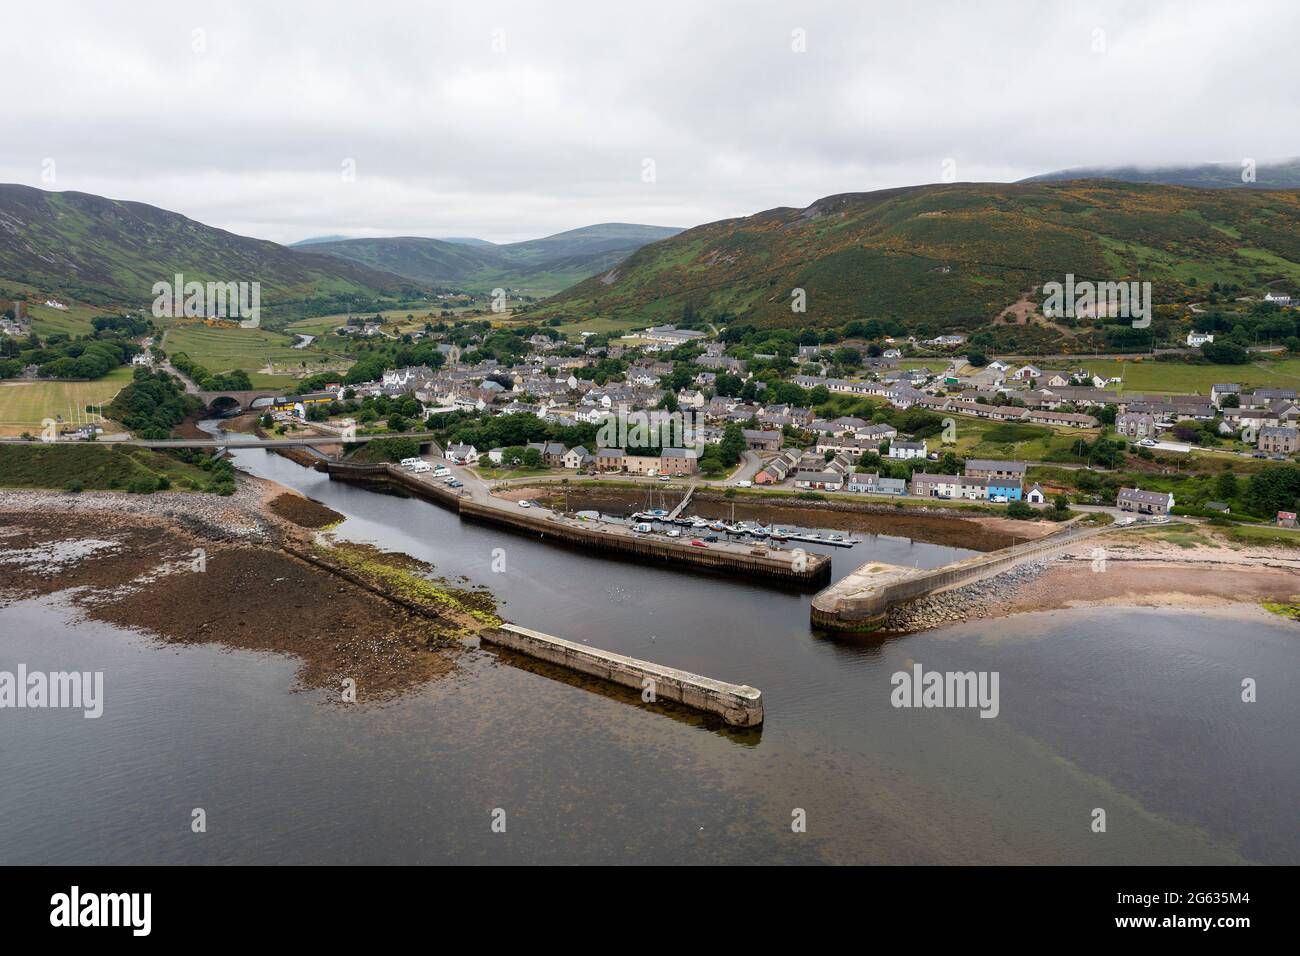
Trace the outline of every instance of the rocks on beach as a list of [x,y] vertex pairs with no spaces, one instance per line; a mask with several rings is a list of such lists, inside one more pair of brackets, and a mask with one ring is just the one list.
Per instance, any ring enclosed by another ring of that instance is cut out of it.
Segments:
[[883,630],[891,632],[913,632],[963,621],[993,616],[1007,600],[1016,596],[1041,575],[1049,565],[1048,559],[1020,565],[989,578],[928,596],[922,599],[889,609]]

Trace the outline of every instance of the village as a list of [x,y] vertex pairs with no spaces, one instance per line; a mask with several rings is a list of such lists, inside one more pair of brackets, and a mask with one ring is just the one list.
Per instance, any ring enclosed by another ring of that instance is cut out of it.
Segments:
[[[978,502],[1017,509],[1051,506],[1051,493],[1025,476],[1031,462],[955,455],[953,438],[971,422],[1036,426],[1093,440],[1105,433],[1137,450],[1191,452],[1184,438],[1208,427],[1229,444],[1219,453],[1287,461],[1300,450],[1300,403],[1294,389],[1215,384],[1207,395],[1125,392],[1121,378],[1094,375],[1081,365],[1050,367],[993,360],[977,367],[960,357],[903,367],[905,350],[961,349],[965,337],[952,335],[923,340],[801,345],[789,365],[797,371],[776,386],[754,375],[754,366],[769,369],[773,354],[739,358],[707,332],[660,324],[590,347],[541,333],[530,336],[523,359],[506,365],[493,358],[476,360],[474,344],[438,343],[445,364],[390,368],[378,379],[348,385],[330,382],[318,390],[275,400],[274,416],[283,421],[347,427],[347,408],[372,397],[406,401],[405,417],[433,423],[528,415],[556,429],[595,426],[595,440],[584,443],[542,440],[487,447],[461,442],[448,443],[447,458],[499,478],[521,468],[528,474],[625,476],[666,480],[691,476],[745,488]],[[1121,487],[1109,505],[1121,512],[1161,517],[1174,511],[1173,493]],[[676,444],[634,438],[637,418],[675,418],[687,439]],[[814,409],[836,399],[865,400],[863,413],[823,416]],[[707,452],[725,443],[740,446],[743,454],[720,471]],[[845,347],[860,353],[861,373],[851,378],[825,374],[842,366]],[[613,360],[621,370],[599,384],[586,373]],[[917,434],[890,423],[900,413],[916,410]],[[807,397],[806,405],[772,399],[791,392]]]

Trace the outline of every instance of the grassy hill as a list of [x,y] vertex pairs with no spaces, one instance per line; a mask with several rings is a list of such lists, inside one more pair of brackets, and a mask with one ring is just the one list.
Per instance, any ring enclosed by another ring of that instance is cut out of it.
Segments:
[[[675,319],[689,306],[706,318],[738,316],[763,327],[834,326],[855,319],[895,319],[916,334],[975,330],[997,320],[1024,295],[1068,274],[1096,280],[1150,280],[1156,302],[1188,297],[1190,279],[1203,289],[1215,281],[1257,291],[1272,283],[1300,287],[1300,193],[1253,190],[1207,190],[1113,182],[933,185],[826,197],[804,209],[776,208],[749,217],[705,224],[639,249],[622,263],[569,289],[529,312],[530,317]],[[807,313],[792,312],[791,291],[806,289]]]
[[538,296],[546,296],[562,290],[594,274],[616,266],[643,245],[678,234],[676,228],[617,223],[606,223],[576,229],[540,239],[499,245],[471,238],[441,239],[410,237],[316,241],[293,248],[336,256],[429,285],[485,292],[497,287],[515,289]]
[[20,185],[0,184],[0,279],[60,293],[85,303],[148,307],[152,301],[151,286],[181,273],[189,281],[260,281],[264,319],[312,312],[311,304],[348,296],[366,299],[398,294],[415,283],[356,262],[291,249],[271,242],[240,236],[143,203],[117,201],[79,192],[48,192]]

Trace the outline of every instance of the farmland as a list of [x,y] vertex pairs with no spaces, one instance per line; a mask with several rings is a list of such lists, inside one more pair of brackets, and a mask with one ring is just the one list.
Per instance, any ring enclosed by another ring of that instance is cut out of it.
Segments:
[[[274,387],[291,383],[297,376],[338,366],[344,357],[337,351],[318,348],[313,345],[303,349],[293,349],[294,336],[263,329],[251,329],[187,325],[167,329],[162,347],[169,356],[183,351],[191,359],[214,373],[241,369],[249,373],[255,387]],[[337,347],[341,349],[345,344],[340,342]]]
[[89,404],[107,404],[132,378],[132,368],[122,366],[101,379],[86,382],[20,381],[0,383],[0,434],[17,434],[38,429],[43,419],[62,416],[65,420]]
[[1104,378],[1123,377],[1122,390],[1126,392],[1154,392],[1207,395],[1214,383],[1236,382],[1249,387],[1274,387],[1300,389],[1300,359],[1255,362],[1247,365],[1201,365],[1176,362],[1134,361],[1094,361],[1084,359],[1079,365]]

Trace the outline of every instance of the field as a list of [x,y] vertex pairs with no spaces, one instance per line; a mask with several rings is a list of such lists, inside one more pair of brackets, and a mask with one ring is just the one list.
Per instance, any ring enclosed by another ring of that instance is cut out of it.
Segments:
[[959,456],[966,457],[1037,461],[1048,460],[1049,455],[1067,452],[1079,438],[1090,443],[1100,434],[1097,430],[1064,429],[1058,430],[1039,425],[1015,423],[1001,423],[961,416],[953,416],[956,427],[956,441],[954,445],[941,446],[937,439],[929,439],[932,450],[951,450]]
[[72,336],[89,334],[94,330],[90,320],[99,316],[117,314],[117,310],[101,308],[72,300],[61,294],[52,297],[56,300],[68,306],[67,310],[54,308],[43,304],[51,296],[30,286],[6,284],[0,287],[0,300],[7,300],[19,294],[27,295],[26,320],[37,335],[43,337],[61,332]]
[[0,445],[0,487],[63,489],[69,481],[78,480],[86,490],[126,489],[134,478],[167,478],[175,490],[206,486],[210,477],[198,467],[184,463],[168,454],[141,448],[127,448],[119,446],[98,446],[93,443]]
[[260,384],[279,384],[291,381],[294,374],[310,373],[342,358],[339,353],[311,346],[303,349],[293,349],[294,336],[264,329],[219,328],[200,325],[184,325],[167,329],[163,342],[163,349],[169,356],[183,351],[194,361],[215,373],[241,369],[253,374],[269,365],[276,366],[275,382],[265,381]]
[[23,381],[0,383],[0,434],[19,434],[24,431],[36,431],[43,419],[61,416],[67,419],[89,404],[107,404],[131,379],[133,371],[130,367],[123,367],[98,380],[86,382]]
[[1300,389],[1300,359],[1257,362],[1246,365],[1196,365],[1170,362],[1140,361],[1097,361],[1081,359],[1078,364],[1097,375],[1108,378],[1118,376],[1124,379],[1122,390],[1126,392],[1155,392],[1208,395],[1212,385],[1217,383],[1236,382],[1246,386],[1291,388]]

